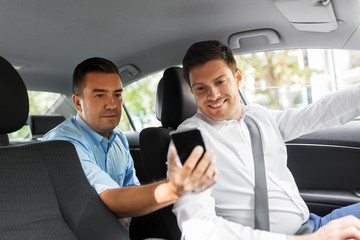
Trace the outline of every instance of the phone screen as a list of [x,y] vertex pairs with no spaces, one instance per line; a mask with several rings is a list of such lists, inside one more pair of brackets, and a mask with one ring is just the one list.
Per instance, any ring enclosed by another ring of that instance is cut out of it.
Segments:
[[201,133],[198,129],[192,129],[190,130],[189,130],[178,132],[171,133],[171,136],[177,151],[182,164],[184,164],[194,148],[199,145],[203,147],[205,153],[205,146]]

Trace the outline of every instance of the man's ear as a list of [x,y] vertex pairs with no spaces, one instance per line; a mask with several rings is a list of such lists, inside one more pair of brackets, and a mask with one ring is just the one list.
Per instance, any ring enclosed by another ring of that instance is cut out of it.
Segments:
[[72,100],[78,112],[82,112],[82,110],[81,99],[79,95],[75,94],[72,95]]
[[237,81],[237,85],[239,88],[242,81],[242,73],[240,69],[237,69],[235,75]]

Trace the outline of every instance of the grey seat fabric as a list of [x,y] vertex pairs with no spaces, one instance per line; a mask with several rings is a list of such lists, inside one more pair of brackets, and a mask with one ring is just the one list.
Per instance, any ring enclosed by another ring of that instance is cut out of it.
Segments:
[[[71,143],[64,141],[52,141],[48,142],[39,142],[14,146],[0,146],[0,239],[81,239],[91,240],[102,239],[129,239],[126,233],[115,216],[103,203],[95,191],[90,185],[83,171],[75,148]],[[7,134],[17,130],[25,124],[28,113],[28,100],[26,88],[20,76],[6,60],[0,57],[0,76],[7,76],[0,79],[1,89],[4,93],[0,95],[0,111],[10,117],[0,123],[1,134]],[[9,106],[8,99],[16,99],[16,107]]]
[[54,115],[29,115],[28,120],[27,118],[27,123],[29,126],[31,134],[31,138],[34,139],[42,138],[44,134],[45,134],[52,129],[67,119],[64,116],[60,115],[52,114]]
[[75,148],[71,143],[64,141],[53,141],[28,144],[26,145],[0,148],[0,234],[0,239],[128,239],[127,235],[113,213],[110,212],[102,202],[95,191],[89,184],[82,170]]
[[[197,109],[194,97],[193,96],[188,85],[183,77],[183,69],[178,67],[173,67],[166,70],[165,71],[162,78],[159,83],[157,91],[156,108],[157,118],[161,121],[162,125],[161,127],[152,127],[144,129],[140,132],[140,141],[141,159],[147,181],[151,182],[152,181],[166,178],[167,166],[166,164],[167,158],[168,147],[170,143],[170,132],[175,130],[182,121],[195,114]],[[181,233],[178,227],[175,215],[172,212],[172,206],[160,210],[166,222],[166,227],[170,234],[169,239],[181,239]]]

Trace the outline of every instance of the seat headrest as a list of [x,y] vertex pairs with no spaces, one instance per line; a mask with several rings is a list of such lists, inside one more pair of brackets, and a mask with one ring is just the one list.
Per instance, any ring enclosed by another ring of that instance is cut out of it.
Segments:
[[8,61],[1,57],[0,58],[0,89],[2,92],[0,95],[0,109],[1,115],[0,134],[5,134],[13,132],[19,130],[26,122],[28,116],[29,110],[29,104],[27,90],[24,83],[22,79],[18,73],[14,68]]
[[27,122],[29,126],[31,133],[33,139],[41,137],[46,133],[67,119],[63,116],[54,114],[55,115],[29,115]]
[[163,127],[170,128],[177,128],[179,124],[196,113],[197,108],[196,104],[195,99],[188,84],[185,80],[183,76],[183,69],[179,67],[172,67],[165,70],[163,76],[158,85],[157,91],[156,102],[156,114],[157,118],[161,121]]
[[0,146],[8,146],[9,144],[9,139],[7,134],[0,134]]

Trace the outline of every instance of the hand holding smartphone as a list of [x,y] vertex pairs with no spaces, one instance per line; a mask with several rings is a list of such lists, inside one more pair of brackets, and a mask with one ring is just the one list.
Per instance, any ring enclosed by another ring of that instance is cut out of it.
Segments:
[[198,129],[191,129],[189,130],[183,131],[170,133],[170,134],[175,146],[180,159],[181,163],[184,164],[194,148],[199,145],[203,147],[205,153],[205,146],[201,133]]

